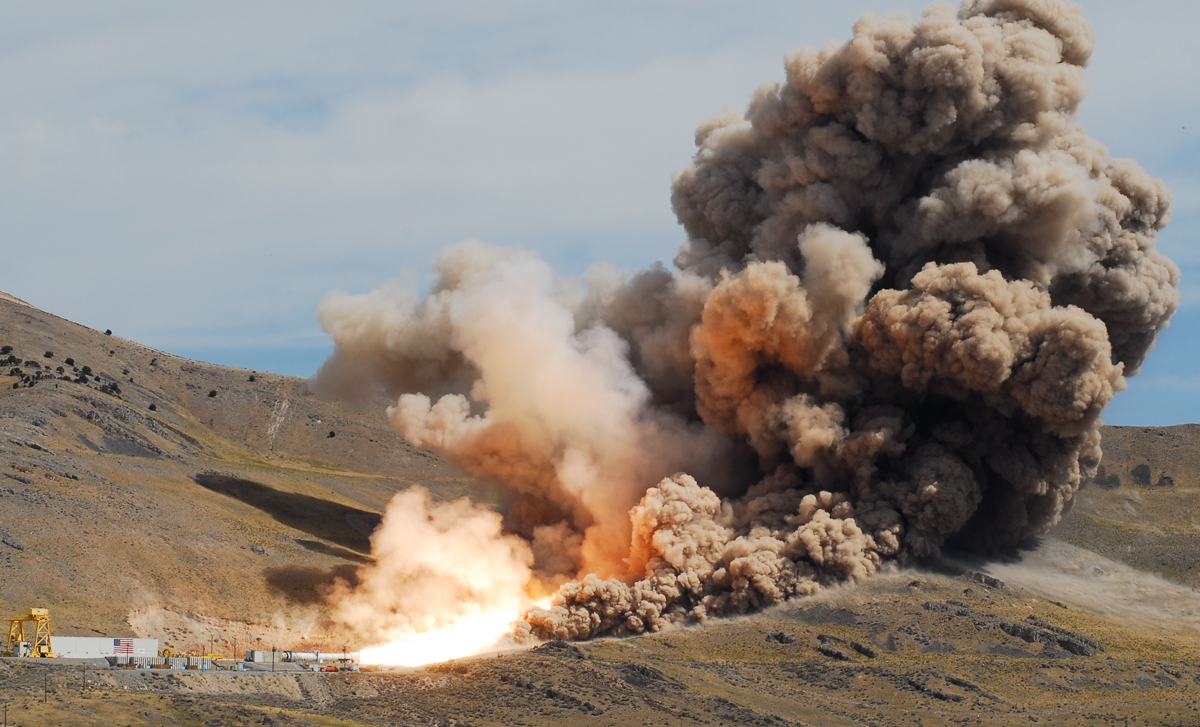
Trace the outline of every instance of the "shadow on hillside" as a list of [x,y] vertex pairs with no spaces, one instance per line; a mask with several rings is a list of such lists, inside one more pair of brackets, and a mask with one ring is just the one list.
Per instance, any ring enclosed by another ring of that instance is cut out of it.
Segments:
[[358,585],[358,567],[348,564],[326,569],[311,567],[288,566],[268,568],[263,572],[269,592],[296,604],[307,605],[324,603],[340,581],[347,587],[352,589]]
[[228,496],[268,514],[279,523],[360,553],[370,553],[369,536],[381,521],[381,515],[310,496],[280,491],[257,482],[209,472],[192,476],[193,481],[211,491]]
[[333,546],[323,542],[313,540],[297,539],[294,542],[307,550],[332,556],[362,564],[371,562],[371,559],[352,551],[339,547]]

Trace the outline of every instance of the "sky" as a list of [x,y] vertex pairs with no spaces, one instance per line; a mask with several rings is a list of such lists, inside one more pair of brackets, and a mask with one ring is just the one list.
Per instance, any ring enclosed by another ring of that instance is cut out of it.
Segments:
[[[729,0],[568,2],[226,1],[45,1],[0,3],[0,290],[73,321],[192,359],[309,377],[333,348],[315,320],[316,305],[331,289],[362,293],[395,278],[423,285],[437,250],[467,237],[533,249],[568,276],[602,260],[630,270],[671,259],[684,234],[670,210],[670,178],[691,160],[695,127],[726,107],[743,108],[758,85],[783,79],[782,56],[794,48],[848,38],[854,18],[865,12],[918,14],[925,3],[908,0],[733,2]],[[1118,157],[1130,156],[1173,189],[1174,217],[1158,244],[1183,270],[1183,304],[1145,366],[1104,414],[1109,424],[1164,425],[1200,420],[1200,182],[1200,2],[1083,0],[1097,37],[1080,121]]]

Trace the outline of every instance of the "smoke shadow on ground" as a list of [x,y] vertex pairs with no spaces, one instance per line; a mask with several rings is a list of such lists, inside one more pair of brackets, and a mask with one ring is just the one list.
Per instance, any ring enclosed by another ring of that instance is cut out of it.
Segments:
[[344,581],[347,586],[354,589],[359,583],[357,566],[346,564],[325,569],[315,567],[287,566],[268,568],[264,570],[264,579],[270,593],[295,604],[310,605],[323,603],[339,581]]
[[937,557],[920,560],[920,567],[931,572],[953,577],[961,575],[968,571],[984,570],[990,564],[1016,564],[1022,562],[1026,555],[1037,550],[1042,545],[1042,538],[1026,538],[1019,546],[982,553],[950,546],[945,547]]
[[370,558],[365,557],[355,552],[318,541],[301,539],[297,538],[294,542],[298,545],[310,551],[332,556],[362,564],[372,562]]
[[383,519],[381,515],[303,494],[284,492],[253,481],[210,472],[193,475],[192,480],[206,489],[232,498],[266,513],[279,523],[359,553],[370,553],[370,535]]

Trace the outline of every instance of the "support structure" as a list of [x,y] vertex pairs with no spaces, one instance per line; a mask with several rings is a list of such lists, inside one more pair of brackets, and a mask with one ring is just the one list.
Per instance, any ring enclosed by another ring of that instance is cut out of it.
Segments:
[[[18,651],[20,643],[27,643],[31,646],[28,656],[46,658],[56,658],[51,643],[49,614],[46,608],[29,608],[25,616],[9,617],[10,626],[5,656],[22,656]],[[32,640],[26,637],[26,623],[34,623],[33,636]]]

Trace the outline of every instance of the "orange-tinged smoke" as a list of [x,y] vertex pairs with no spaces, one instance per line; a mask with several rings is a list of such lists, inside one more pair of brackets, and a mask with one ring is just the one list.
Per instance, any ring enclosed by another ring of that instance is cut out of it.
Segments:
[[[916,23],[899,16],[862,18],[848,44],[789,53],[784,82],[758,89],[745,113],[725,112],[699,127],[694,161],[674,179],[672,203],[687,236],[673,262],[628,276],[598,265],[578,280],[563,279],[529,252],[468,241],[447,248],[435,260],[437,277],[427,297],[394,285],[361,296],[330,294],[317,313],[336,348],[313,382],[319,392],[356,400],[380,388],[397,399],[388,418],[411,443],[440,452],[504,491],[503,517],[466,503],[433,504],[424,493],[401,492],[373,540],[375,563],[338,603],[338,616],[378,643],[400,642],[377,658],[411,662],[462,651],[496,649],[496,640],[636,633],[759,608],[936,554],[946,543],[985,551],[1010,548],[1052,527],[1100,462],[1100,413],[1138,368],[1178,305],[1178,268],[1154,249],[1169,216],[1170,193],[1131,160],[1115,160],[1075,122],[1093,38],[1078,6],[1064,0],[966,0],[959,10],[933,4]],[[553,590],[552,603],[536,606],[528,598]]]

